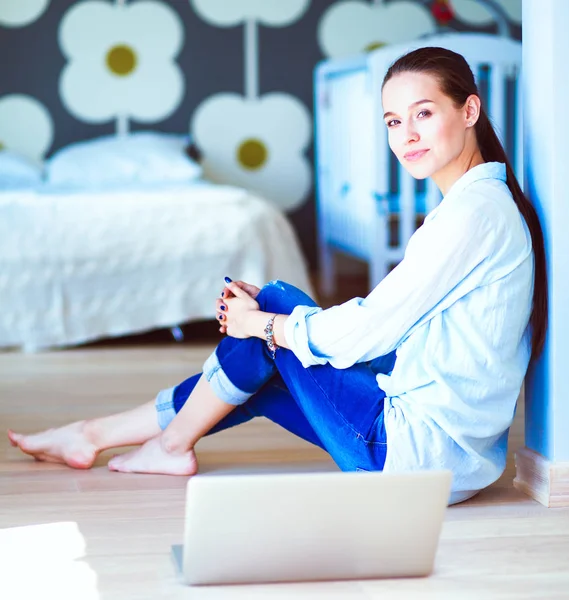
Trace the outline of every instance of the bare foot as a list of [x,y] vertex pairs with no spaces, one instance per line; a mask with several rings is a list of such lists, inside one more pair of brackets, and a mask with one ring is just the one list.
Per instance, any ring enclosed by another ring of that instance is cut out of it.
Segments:
[[87,430],[85,421],[80,421],[60,428],[47,430],[38,434],[28,435],[18,434],[8,429],[8,435],[11,445],[20,448],[23,452],[32,456],[37,460],[64,464],[77,469],[89,469],[93,464],[99,451],[95,444],[91,440]]
[[109,461],[108,467],[112,471],[127,473],[146,473],[191,476],[198,472],[198,463],[193,449],[180,453],[166,451],[162,442],[162,436],[160,435],[149,440],[138,449],[115,457]]

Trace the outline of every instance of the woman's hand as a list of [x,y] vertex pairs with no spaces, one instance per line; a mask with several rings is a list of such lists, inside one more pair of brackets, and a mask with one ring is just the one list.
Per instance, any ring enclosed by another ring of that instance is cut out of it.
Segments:
[[[251,298],[255,299],[261,290],[257,286],[241,281],[230,282],[233,283],[248,294]],[[221,293],[221,298],[226,298],[233,297],[234,294],[228,286],[228,283]]]
[[[257,286],[247,283],[243,281],[239,280],[234,282],[237,286],[246,292],[251,298],[255,299],[261,290]],[[236,296],[227,286],[223,288],[220,297],[225,300]],[[218,319],[220,323],[220,327],[219,331],[223,334],[227,333],[226,326],[223,321]],[[218,313],[219,318],[219,306],[224,304],[223,300],[222,302],[217,301],[216,310]]]
[[[251,337],[247,330],[247,316],[252,312],[259,310],[259,305],[254,298],[249,294],[236,282],[227,283],[225,296],[216,301],[216,314],[217,318],[220,323],[220,331],[236,338],[242,339]],[[260,290],[254,286],[250,286],[253,290],[256,296]]]

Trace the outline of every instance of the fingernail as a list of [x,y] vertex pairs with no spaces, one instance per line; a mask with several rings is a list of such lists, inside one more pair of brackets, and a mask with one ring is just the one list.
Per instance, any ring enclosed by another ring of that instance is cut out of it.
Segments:
[[227,308],[223,305],[220,305],[220,310],[225,311],[226,309]]
[[218,318],[220,320],[224,319],[223,318],[223,315],[219,315]]
[[225,294],[223,293],[225,292],[223,292],[219,295],[223,298]]
[[226,283],[230,283],[233,281],[228,277],[226,276],[224,279]]

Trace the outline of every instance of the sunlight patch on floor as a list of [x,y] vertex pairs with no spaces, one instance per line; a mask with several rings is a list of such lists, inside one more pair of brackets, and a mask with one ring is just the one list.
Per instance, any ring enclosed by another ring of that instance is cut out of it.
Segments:
[[60,600],[99,600],[100,596],[97,589],[97,575],[87,563],[81,560],[86,555],[86,542],[76,522],[57,522],[52,523],[10,528],[0,530],[0,564],[2,564],[2,576],[0,580],[0,598],[56,598]]

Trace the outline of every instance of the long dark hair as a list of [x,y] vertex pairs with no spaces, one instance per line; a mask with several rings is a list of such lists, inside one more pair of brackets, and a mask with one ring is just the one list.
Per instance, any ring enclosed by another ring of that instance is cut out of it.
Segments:
[[[542,229],[535,208],[522,191],[501,143],[484,109],[481,108],[480,116],[475,126],[476,139],[483,158],[485,162],[497,161],[506,164],[507,183],[516,204],[528,227],[531,237],[534,256],[534,288],[530,323],[532,335],[532,358],[536,358],[542,351],[545,341],[548,319],[548,289],[544,239]],[[384,79],[382,87],[394,76],[405,72],[426,73],[433,75],[439,82],[440,88],[445,95],[452,99],[457,107],[463,107],[468,97],[473,94],[480,96],[472,71],[463,56],[447,49],[436,47],[425,47],[413,51],[399,58],[389,69]]]

